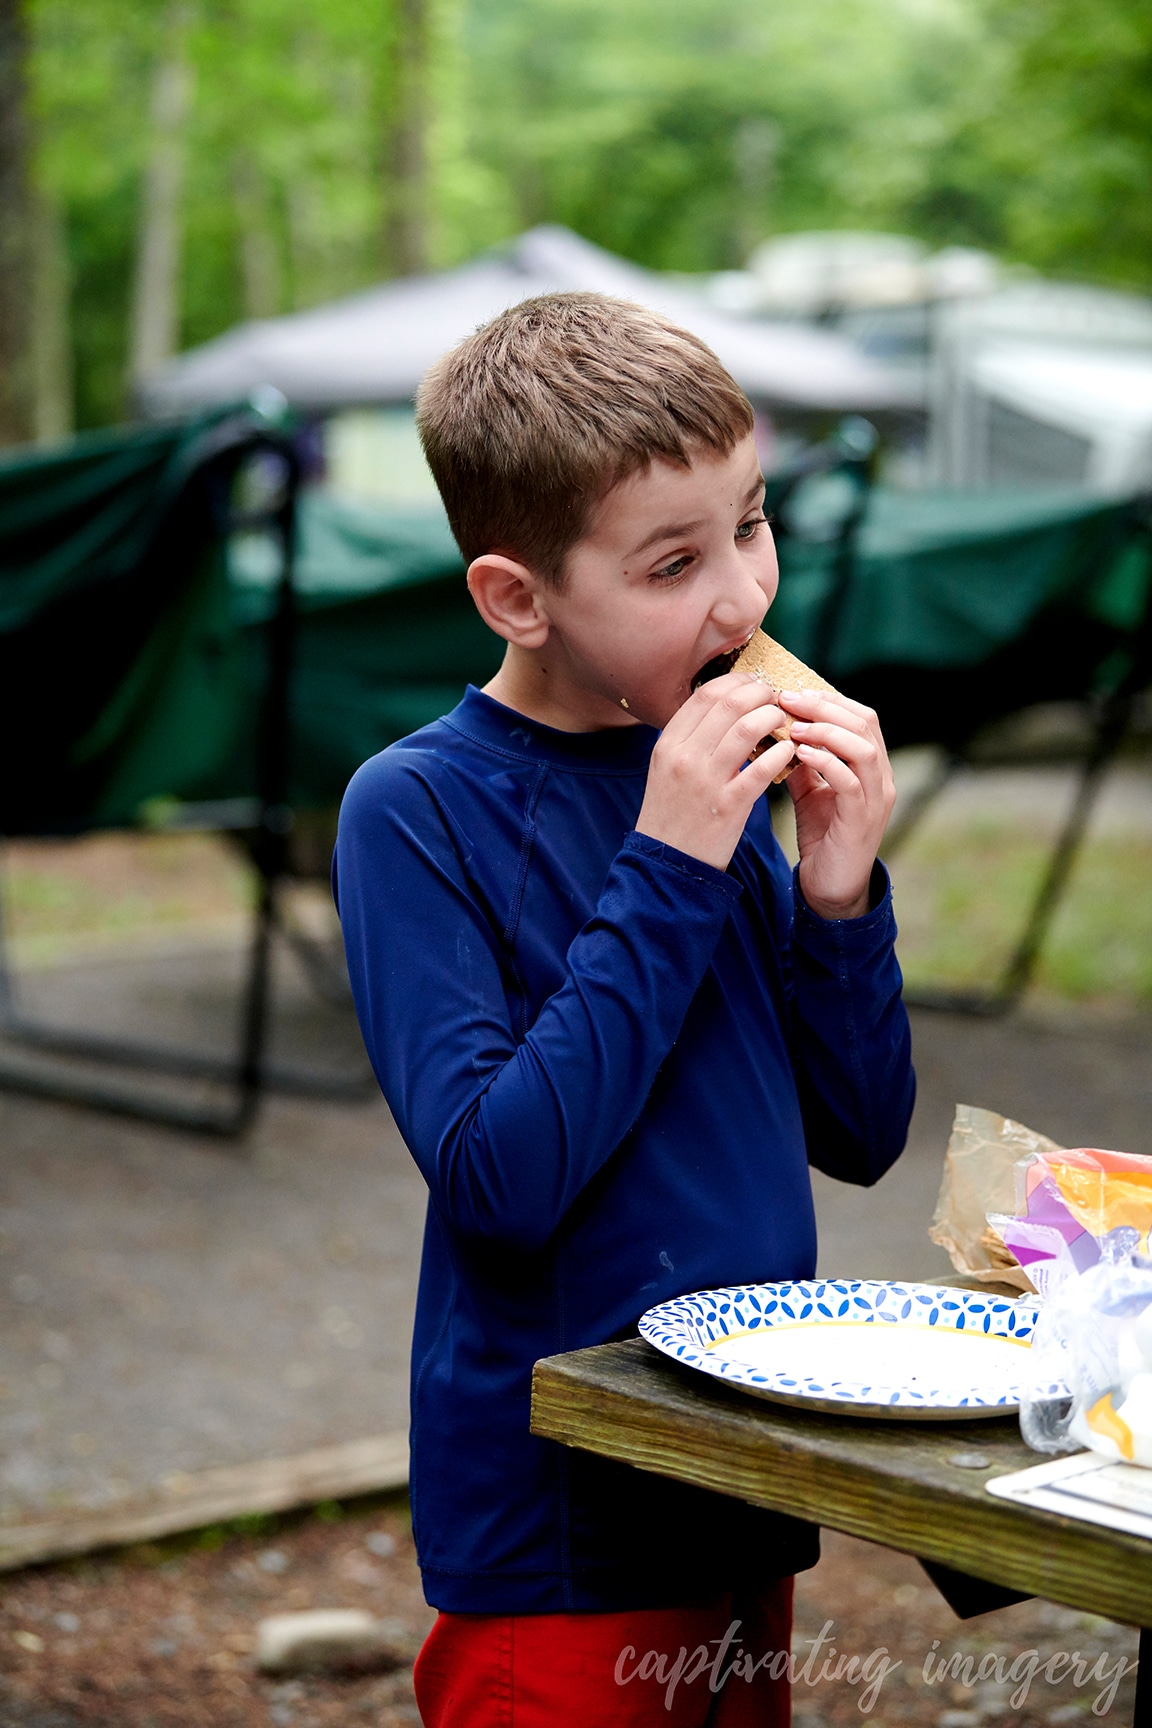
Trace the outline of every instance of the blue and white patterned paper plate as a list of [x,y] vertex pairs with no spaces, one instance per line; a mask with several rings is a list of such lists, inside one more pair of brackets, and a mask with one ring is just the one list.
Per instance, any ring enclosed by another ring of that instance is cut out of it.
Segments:
[[674,1359],[767,1399],[843,1414],[890,1419],[949,1420],[1003,1416],[1018,1410],[1022,1385],[1028,1378],[1028,1351],[1038,1312],[1034,1304],[982,1293],[915,1283],[820,1279],[735,1287],[691,1294],[650,1309],[640,1321],[639,1332],[651,1344]]

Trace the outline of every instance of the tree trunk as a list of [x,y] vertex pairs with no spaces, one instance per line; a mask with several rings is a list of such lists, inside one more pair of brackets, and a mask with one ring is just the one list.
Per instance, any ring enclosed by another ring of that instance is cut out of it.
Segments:
[[429,0],[394,0],[390,104],[386,133],[386,213],[384,238],[386,266],[393,275],[415,274],[427,269],[429,264],[427,131],[429,118],[429,71],[431,40]]
[[27,96],[28,30],[25,0],[0,0],[0,444],[6,445],[28,441],[34,433],[33,402],[34,391],[33,332],[34,281],[33,202]]
[[187,54],[187,38],[192,12],[187,0],[172,0],[165,21],[165,41],[156,71],[152,97],[150,146],[143,179],[134,300],[132,309],[129,368],[132,385],[137,385],[176,351],[179,335],[180,307],[179,285],[182,242],[181,203],[185,164],[186,124],[191,102],[192,76]]
[[758,116],[748,116],[738,123],[734,133],[732,146],[736,188],[738,195],[733,237],[732,268],[746,269],[751,253],[770,231],[769,207],[782,136],[781,128],[773,120]]
[[34,263],[36,284],[33,341],[34,385],[34,430],[37,443],[51,443],[70,436],[74,428],[74,382],[70,311],[70,287],[66,232],[62,213],[56,200],[41,189],[34,208]]
[[257,319],[275,316],[281,310],[281,273],[279,247],[270,221],[266,189],[258,164],[248,151],[242,150],[236,154],[233,172],[233,191],[237,220],[240,273],[246,317]]

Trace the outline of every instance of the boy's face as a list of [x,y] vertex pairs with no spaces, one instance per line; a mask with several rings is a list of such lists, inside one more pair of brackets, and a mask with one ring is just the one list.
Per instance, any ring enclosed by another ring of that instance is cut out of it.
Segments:
[[710,659],[747,641],[774,598],[779,577],[775,549],[762,508],[764,485],[751,435],[726,456],[703,450],[688,469],[659,460],[614,488],[601,503],[585,536],[568,552],[564,588],[536,591],[550,628],[541,652],[553,698],[561,699],[575,726],[592,728],[624,721],[621,698],[632,717],[662,728],[690,695],[694,678]]

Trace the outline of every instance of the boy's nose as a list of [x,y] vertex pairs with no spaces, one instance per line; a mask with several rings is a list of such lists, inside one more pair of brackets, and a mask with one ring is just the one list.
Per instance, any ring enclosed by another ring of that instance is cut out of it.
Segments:
[[759,625],[767,610],[770,598],[761,585],[745,568],[741,568],[736,578],[719,588],[712,607],[713,620],[726,636],[744,632],[750,633]]

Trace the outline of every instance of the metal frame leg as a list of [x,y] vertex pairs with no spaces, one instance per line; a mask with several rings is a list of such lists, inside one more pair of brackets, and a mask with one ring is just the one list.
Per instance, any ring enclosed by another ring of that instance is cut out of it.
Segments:
[[121,1039],[45,1023],[23,1013],[4,932],[3,897],[0,893],[0,1033],[11,1042],[42,1054],[235,1087],[236,1101],[224,1108],[200,1108],[158,1098],[134,1088],[0,1062],[0,1089],[65,1100],[172,1126],[227,1137],[241,1135],[253,1120],[261,1090],[338,1102],[359,1102],[375,1094],[375,1080],[369,1071],[350,1079],[271,1065],[264,1060],[271,1011],[273,943],[278,930],[282,932],[278,880],[262,874],[249,944],[249,962],[242,994],[237,1055],[228,1059],[129,1038]]
[[907,842],[932,804],[945,788],[963,763],[962,757],[950,752],[943,756],[930,776],[897,810],[896,819],[889,827],[883,843],[883,853],[885,860],[894,856]]
[[323,1001],[335,1007],[352,1009],[353,1003],[351,988],[345,969],[323,942],[303,929],[286,914],[282,903],[278,903],[275,910],[275,927],[298,961],[314,994]]
[[998,981],[988,990],[952,990],[927,987],[905,991],[905,1000],[916,1007],[993,1018],[1013,1009],[1029,985],[1054,915],[1065,890],[1086,833],[1091,814],[1103,784],[1129,729],[1133,699],[1124,696],[1111,699],[1106,705],[1090,752],[1083,766],[1075,797],[1034,899],[1024,929]]
[[225,1138],[240,1136],[253,1121],[262,1081],[261,1064],[269,997],[273,900],[270,892],[261,895],[254,926],[249,973],[244,995],[241,1047],[235,1063],[138,1042],[54,1028],[22,1015],[0,930],[0,1030],[13,1042],[44,1054],[234,1085],[236,1100],[222,1107],[203,1107],[160,1098],[140,1089],[44,1069],[3,1063],[0,1067],[0,1089],[82,1105],[136,1119]]

